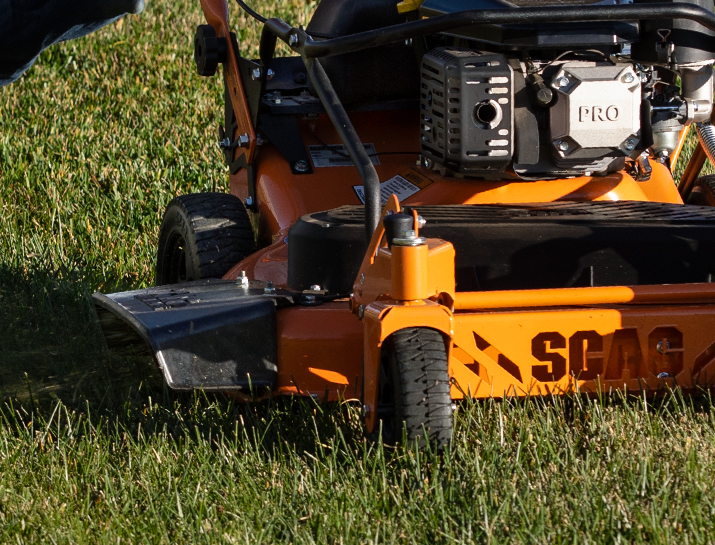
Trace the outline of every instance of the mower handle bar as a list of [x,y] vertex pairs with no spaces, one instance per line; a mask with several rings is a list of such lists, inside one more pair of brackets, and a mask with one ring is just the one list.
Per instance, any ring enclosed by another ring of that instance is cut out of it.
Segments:
[[262,30],[259,53],[261,63],[265,68],[271,64],[278,37],[303,58],[310,78],[317,93],[357,169],[363,182],[365,199],[365,226],[368,243],[380,219],[380,187],[378,175],[318,58],[343,54],[394,43],[425,35],[448,31],[462,27],[487,24],[526,24],[580,22],[633,21],[665,19],[686,19],[700,24],[710,30],[715,31],[715,14],[702,7],[685,3],[601,6],[554,6],[510,9],[472,10],[456,12],[368,31],[324,40],[315,40],[302,29],[292,27],[279,18],[267,19]]

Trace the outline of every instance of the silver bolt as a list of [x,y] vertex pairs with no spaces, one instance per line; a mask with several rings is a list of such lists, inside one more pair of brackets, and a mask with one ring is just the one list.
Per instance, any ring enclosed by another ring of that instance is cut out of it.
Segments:
[[223,149],[225,149],[230,148],[231,144],[231,140],[227,137],[218,142],[218,146]]
[[250,196],[248,196],[245,201],[245,205],[249,207],[253,205],[253,198]]
[[663,354],[665,353],[665,350],[669,350],[670,348],[670,343],[666,340],[664,345],[664,343],[663,339],[657,343],[656,349],[658,353]]
[[627,72],[624,77],[624,80],[622,80],[626,83],[631,83],[633,82],[635,78],[632,72]]
[[259,68],[255,68],[252,72],[252,79],[255,81],[260,80],[261,76],[261,69]]
[[629,151],[633,150],[635,148],[636,142],[632,139],[628,139],[624,144],[624,148]]
[[267,80],[272,80],[275,75],[275,72],[271,69],[269,67],[266,74]]
[[308,165],[306,161],[304,160],[299,160],[295,162],[294,167],[295,171],[303,173],[308,171]]
[[275,294],[276,290],[274,286],[272,280],[271,282],[270,280],[266,282],[266,285],[264,289],[264,294],[271,295]]
[[238,136],[238,142],[241,147],[247,146],[249,142],[249,134],[245,133]]
[[555,80],[555,83],[557,87],[562,88],[566,87],[570,82],[568,78],[564,76],[561,76]]
[[560,151],[564,152],[568,150],[569,149],[569,145],[568,142],[562,140],[557,142],[557,147]]
[[428,222],[420,215],[418,215],[417,220],[418,227],[420,228],[424,227],[424,225]]
[[416,236],[416,232],[413,230],[408,230],[404,232],[402,238],[406,238],[408,239],[415,238]]
[[358,308],[358,318],[363,320],[365,308],[364,305],[360,305]]
[[246,275],[246,274],[245,270],[241,270],[239,276],[237,279],[237,284],[241,286],[240,287],[245,289],[249,287],[249,281]]
[[360,278],[360,284],[363,285],[365,281],[365,277],[364,273],[361,273]]
[[291,34],[289,38],[289,45],[293,46],[297,45],[299,39],[297,34]]
[[319,285],[311,285],[310,290],[313,291],[321,291],[321,286]]

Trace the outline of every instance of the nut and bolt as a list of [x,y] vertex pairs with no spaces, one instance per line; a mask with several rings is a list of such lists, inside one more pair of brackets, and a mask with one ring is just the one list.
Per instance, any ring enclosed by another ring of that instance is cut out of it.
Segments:
[[246,198],[245,203],[246,206],[249,207],[253,206],[254,201],[252,197],[250,197],[250,196]]
[[266,76],[268,81],[272,80],[275,75],[275,72],[271,69],[269,68],[267,71]]
[[238,144],[242,147],[244,147],[248,145],[249,141],[249,134],[245,133],[238,136]]
[[418,227],[421,229],[427,222],[421,215],[418,215],[417,220]]
[[298,44],[299,39],[297,34],[291,34],[289,38],[289,44],[290,46],[294,46]]
[[557,147],[560,151],[565,152],[569,149],[569,143],[566,141],[562,140],[557,142]]
[[231,147],[231,140],[227,137],[218,142],[218,146],[223,149],[227,149]]
[[309,167],[308,168],[308,163],[304,160],[299,160],[294,163],[294,170],[297,172],[303,173],[308,171]]
[[395,246],[418,246],[426,244],[426,238],[422,237],[418,237],[416,232],[413,230],[408,230],[404,232],[399,237],[395,237],[391,243]]
[[249,286],[249,279],[247,278],[245,270],[241,270],[239,276],[237,279],[237,284],[242,288],[247,289]]
[[629,151],[631,151],[635,148],[636,144],[635,140],[631,139],[628,139],[624,144],[624,148]]
[[664,341],[662,340],[657,343],[656,349],[658,353],[663,354],[664,354],[666,350],[670,350],[671,347],[669,342],[666,340]]
[[359,319],[363,319],[365,310],[365,306],[364,305],[360,305],[358,308],[358,317]]
[[555,80],[555,85],[560,88],[563,88],[569,85],[570,81],[567,77],[563,76],[561,76]]
[[261,69],[259,68],[254,68],[252,72],[252,79],[255,81],[260,80],[261,76]]
[[265,286],[264,289],[264,294],[269,295],[273,295],[277,292],[274,286],[272,281],[268,280],[270,281],[267,281]]
[[633,82],[635,79],[635,77],[633,73],[631,72],[627,72],[624,76],[623,81],[628,84]]
[[304,298],[305,303],[309,304],[313,304],[316,302],[316,298],[315,295],[306,295]]

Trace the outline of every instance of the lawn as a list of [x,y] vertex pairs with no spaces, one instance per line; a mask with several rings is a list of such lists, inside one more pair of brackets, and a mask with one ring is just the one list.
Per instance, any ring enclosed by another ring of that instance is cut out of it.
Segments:
[[[164,389],[157,371],[144,360],[118,358],[106,350],[88,298],[94,290],[112,291],[152,285],[155,244],[163,208],[175,194],[227,188],[227,176],[215,140],[222,112],[220,80],[196,76],[192,56],[192,32],[203,20],[196,0],[150,0],[143,15],[124,19],[87,38],[50,48],[20,81],[0,91],[0,359],[0,543],[320,543],[587,542],[712,543],[715,539],[715,407],[708,396],[688,397],[676,392],[654,401],[614,394],[591,400],[578,397],[476,402],[459,405],[453,448],[444,455],[383,447],[363,441],[358,410],[349,404],[322,406],[311,401],[277,400],[246,406],[213,396],[172,394]],[[254,4],[264,13],[305,25],[316,2],[273,0]],[[230,7],[243,54],[257,56],[257,25]]]

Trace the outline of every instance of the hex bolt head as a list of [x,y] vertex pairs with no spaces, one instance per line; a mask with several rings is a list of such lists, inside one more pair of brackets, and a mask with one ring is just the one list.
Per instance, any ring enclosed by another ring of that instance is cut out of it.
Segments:
[[259,68],[254,68],[252,72],[252,79],[255,81],[260,80],[261,76],[261,69]]
[[245,270],[241,270],[239,276],[237,279],[237,283],[240,287],[245,289],[249,287],[249,279],[247,278]]
[[218,146],[223,149],[225,149],[230,148],[231,144],[230,138],[226,137],[218,142]]
[[254,202],[252,197],[248,196],[245,201],[245,205],[248,207],[249,207],[253,206],[253,202]]
[[289,44],[290,46],[294,46],[298,44],[299,39],[297,34],[291,34],[289,38]]
[[632,83],[635,79],[635,78],[633,74],[634,73],[628,72],[624,75],[623,81],[628,84]]
[[264,294],[269,295],[273,295],[277,292],[274,286],[272,280],[271,282],[270,280],[266,282],[266,286],[264,288]]
[[562,140],[557,142],[557,147],[560,151],[565,152],[569,149],[569,145],[567,141]]
[[363,319],[364,315],[365,307],[364,305],[360,305],[358,308],[358,317],[359,319]]
[[309,167],[308,168],[308,163],[304,160],[299,160],[294,163],[294,171],[303,173],[308,171]]
[[670,344],[666,339],[665,344],[663,340],[662,340],[657,343],[656,349],[658,353],[663,354],[665,353],[665,351],[670,349],[671,348]]
[[555,85],[560,88],[563,88],[567,86],[570,82],[568,78],[564,76],[561,76],[555,80]]
[[266,73],[267,80],[269,80],[269,81],[273,79],[275,75],[275,72],[271,69],[269,68]]
[[635,148],[636,144],[636,142],[632,139],[628,139],[624,144],[624,148],[629,151],[631,151]]

